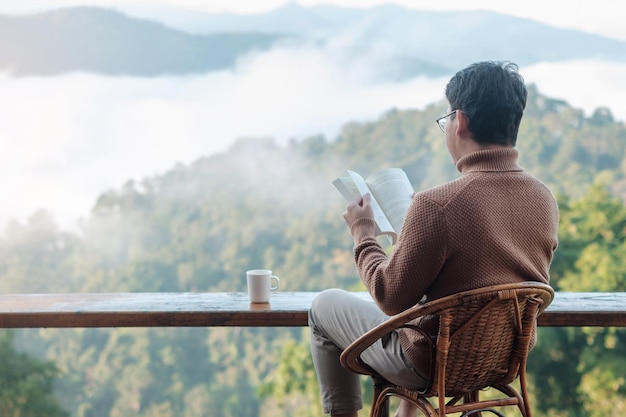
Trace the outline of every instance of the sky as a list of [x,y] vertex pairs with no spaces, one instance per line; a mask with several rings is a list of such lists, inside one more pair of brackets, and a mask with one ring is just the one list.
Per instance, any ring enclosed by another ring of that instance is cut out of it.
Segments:
[[[11,218],[25,223],[36,210],[48,210],[62,228],[72,229],[78,219],[86,217],[99,195],[110,189],[118,189],[129,179],[137,180],[164,173],[178,163],[190,163],[202,156],[224,151],[238,138],[270,136],[280,142],[322,134],[332,139],[348,121],[372,121],[391,108],[420,108],[442,99],[447,78],[433,79],[418,78],[399,83],[369,83],[364,75],[347,72],[319,51],[273,50],[244,61],[233,71],[212,73],[191,77],[130,78],[80,74],[46,77],[13,78],[0,72],[0,162],[5,174],[0,180],[0,233]],[[626,65],[590,61],[540,64],[519,70],[527,81],[536,83],[542,93],[565,100],[589,113],[599,106],[609,106],[619,120],[626,120],[626,76]],[[613,1],[603,0],[581,2],[552,0],[518,2],[449,0],[435,3],[430,1],[396,1],[410,8],[446,10],[484,9],[537,20],[559,27],[578,29],[626,41],[626,29]],[[283,3],[278,0],[96,0],[79,2],[68,0],[0,0],[0,14],[21,13],[80,4],[154,8],[172,6],[202,11],[232,11],[243,13],[268,10]],[[352,7],[372,6],[376,1],[335,0],[330,3]],[[310,0],[299,3],[309,5],[319,3]]]

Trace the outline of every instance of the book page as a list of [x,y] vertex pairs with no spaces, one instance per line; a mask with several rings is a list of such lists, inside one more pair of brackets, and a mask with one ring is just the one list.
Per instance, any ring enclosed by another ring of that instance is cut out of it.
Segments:
[[351,202],[361,195],[358,188],[355,183],[353,179],[349,176],[343,176],[335,179],[332,183],[344,198],[347,202]]
[[378,202],[384,212],[394,231],[399,234],[403,225],[407,210],[412,201],[414,190],[405,172],[399,168],[389,168],[376,173],[367,178],[367,183]]
[[333,183],[338,190],[348,202],[352,202],[357,198],[368,192],[372,195],[372,208],[374,215],[374,219],[377,225],[377,235],[382,234],[391,234],[396,235],[391,224],[390,224],[380,206],[376,200],[374,193],[370,190],[365,181],[359,174],[353,171],[348,171],[349,175],[344,177],[340,177],[334,180]]

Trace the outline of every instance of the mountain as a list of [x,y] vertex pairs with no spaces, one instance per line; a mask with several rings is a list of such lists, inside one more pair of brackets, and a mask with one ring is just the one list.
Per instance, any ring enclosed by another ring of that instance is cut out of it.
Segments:
[[21,17],[0,16],[0,68],[16,76],[33,75],[53,75],[70,72],[81,71],[113,75],[153,76],[165,74],[180,75],[219,70],[231,67],[238,57],[255,50],[265,50],[285,35],[256,33],[220,33],[205,35],[191,34],[172,29],[160,23],[133,18],[113,10],[90,7],[76,7]]
[[432,62],[443,62],[454,68],[465,66],[470,60],[513,57],[522,65],[544,61],[560,61],[569,59],[598,58],[625,62],[626,42],[578,31],[556,28],[528,19],[514,17],[494,12],[480,11],[447,12],[409,9],[398,5],[382,5],[369,8],[352,9],[326,5],[306,7],[291,3],[265,13],[246,15],[227,13],[197,13],[169,10],[167,15],[151,13],[152,17],[185,30],[205,33],[246,30],[256,32],[273,32],[277,29],[309,38],[328,39],[340,39],[362,48],[385,45]]
[[144,10],[138,9],[118,10],[89,7],[66,8],[25,16],[0,16],[0,70],[7,70],[15,76],[34,75],[52,75],[76,71],[84,71],[110,75],[155,76],[164,74],[185,75],[233,68],[239,58],[254,51],[264,51],[279,46],[293,48],[307,47],[325,51],[346,65],[367,65],[378,69],[380,79],[396,81],[421,75],[432,76],[445,75],[474,61],[492,59],[515,61],[518,65],[584,59],[599,59],[623,63],[626,56],[626,42],[573,30],[559,29],[534,21],[486,11],[442,12],[414,10],[388,4],[361,10],[331,6],[302,7],[296,4],[288,4],[265,13],[243,15],[228,13],[191,13],[174,9]]

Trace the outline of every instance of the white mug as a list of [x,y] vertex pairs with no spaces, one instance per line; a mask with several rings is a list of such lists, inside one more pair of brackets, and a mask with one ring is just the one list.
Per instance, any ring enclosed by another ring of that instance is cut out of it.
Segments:
[[270,298],[270,292],[278,289],[280,280],[278,276],[272,275],[272,270],[258,269],[246,271],[248,292],[251,303],[268,303]]

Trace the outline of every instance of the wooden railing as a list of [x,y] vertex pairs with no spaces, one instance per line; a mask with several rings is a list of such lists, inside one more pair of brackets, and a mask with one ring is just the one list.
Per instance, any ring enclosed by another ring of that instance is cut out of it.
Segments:
[[[73,328],[100,327],[177,327],[248,326],[261,327],[284,326],[306,326],[309,308],[317,292],[275,292],[269,304],[250,304],[246,293],[76,293],[54,294],[0,294],[0,328]],[[554,301],[538,319],[539,326],[577,326],[626,327],[626,293],[579,293],[557,292]],[[368,293],[355,293],[362,297],[369,298]]]

